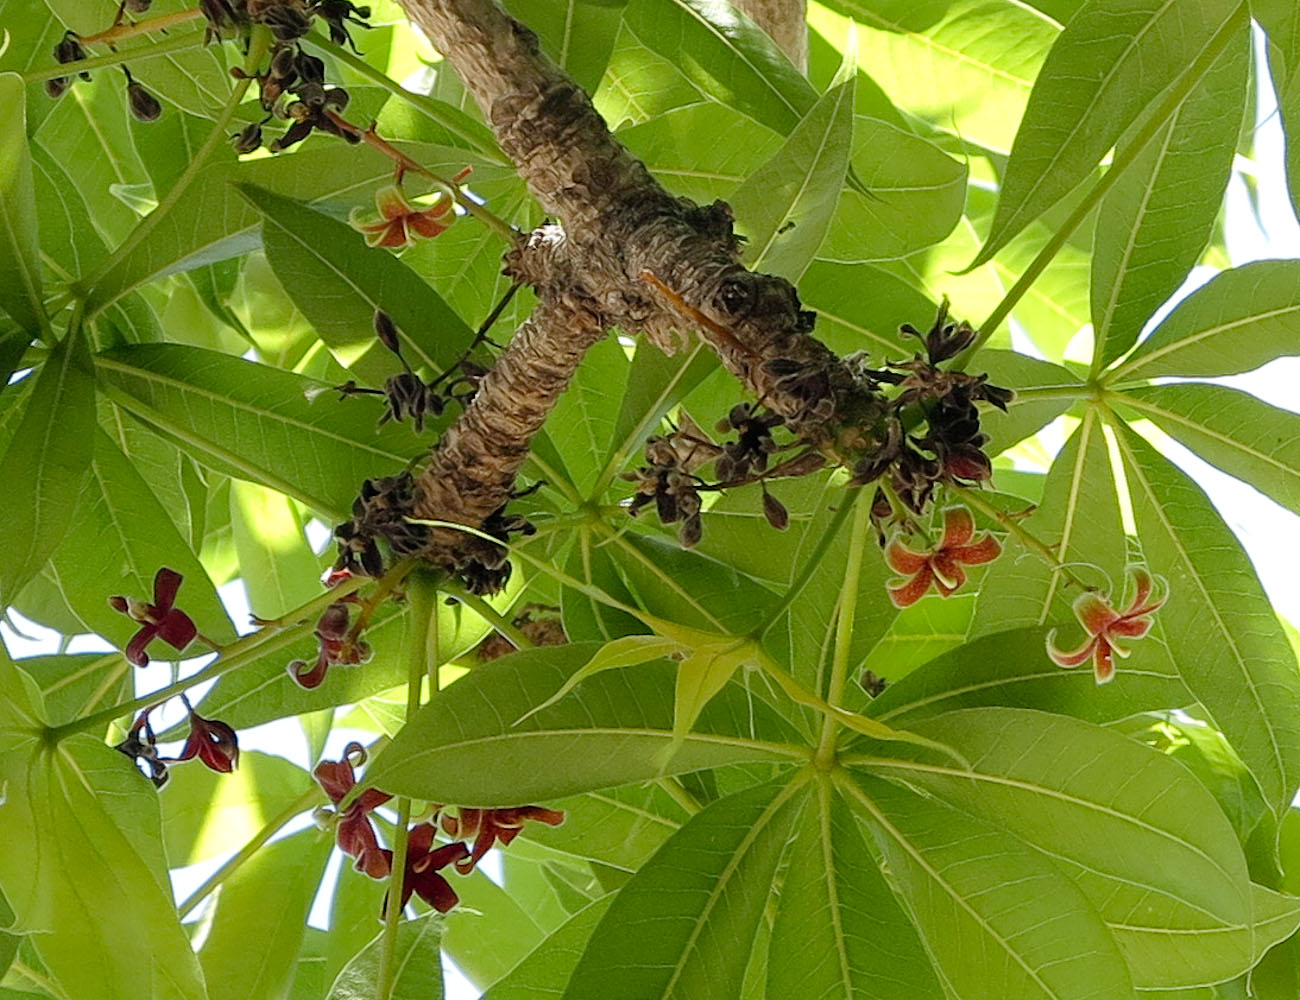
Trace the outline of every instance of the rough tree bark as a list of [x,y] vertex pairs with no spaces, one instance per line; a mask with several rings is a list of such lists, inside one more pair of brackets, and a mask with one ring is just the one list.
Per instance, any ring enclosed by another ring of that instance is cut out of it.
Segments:
[[[536,288],[540,303],[480,387],[471,405],[438,445],[418,482],[417,516],[476,526],[507,501],[530,440],[566,387],[585,351],[612,328],[643,333],[670,351],[683,330],[701,331],[729,370],[799,435],[835,461],[851,464],[880,444],[879,400],[841,359],[810,335],[813,315],[801,310],[795,289],[782,278],[752,273],[741,266],[729,208],[721,202],[702,207],[669,194],[612,136],[585,93],[540,51],[536,36],[491,0],[401,0],[407,12],[458,73],[533,195],[559,224],[539,231],[507,253],[507,271]],[[426,554],[434,563],[449,564],[463,537],[458,532],[438,531]],[[681,298],[685,309],[646,281],[648,273]]]

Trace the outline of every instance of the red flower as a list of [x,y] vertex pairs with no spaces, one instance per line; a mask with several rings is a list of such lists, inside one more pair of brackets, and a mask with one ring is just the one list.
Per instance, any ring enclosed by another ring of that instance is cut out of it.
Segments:
[[239,753],[236,731],[226,723],[201,717],[194,711],[186,697],[182,695],[182,699],[189,713],[191,731],[176,761],[184,761],[197,757],[209,768],[220,773],[229,773],[237,766]]
[[887,546],[885,556],[888,566],[909,579],[894,582],[887,588],[892,602],[899,608],[905,608],[917,602],[927,593],[932,582],[941,596],[946,598],[959,589],[968,579],[962,565],[978,565],[994,561],[1000,554],[1003,548],[993,535],[987,533],[974,540],[974,518],[965,507],[953,507],[944,511],[944,533],[939,545],[930,552],[918,552],[905,545],[896,537]]
[[[400,250],[410,246],[416,237],[433,238],[447,229],[455,220],[452,201],[440,192],[428,208],[418,209],[410,203],[399,185],[394,184],[380,189],[376,194],[375,201],[380,217],[378,221],[364,222],[355,208],[349,218],[349,224],[363,234],[369,246]],[[458,183],[470,174],[470,167],[456,175],[452,182]]]
[[[337,842],[340,849],[356,859],[356,869],[373,878],[379,879],[387,877],[391,871],[391,853],[381,848],[369,817],[370,812],[390,799],[392,795],[373,789],[367,789],[339,815],[337,823]],[[355,785],[355,766],[364,763],[367,754],[361,744],[352,741],[345,749],[343,759],[337,762],[321,761],[312,774],[336,806]]]
[[1132,571],[1135,587],[1134,597],[1124,612],[1117,612],[1098,594],[1090,592],[1082,594],[1073,602],[1074,614],[1090,636],[1083,646],[1072,652],[1060,651],[1055,644],[1055,629],[1047,636],[1047,651],[1050,658],[1061,667],[1072,668],[1092,657],[1096,683],[1101,684],[1112,680],[1115,671],[1113,653],[1126,658],[1131,651],[1116,641],[1121,638],[1136,639],[1145,636],[1153,623],[1149,616],[1165,604],[1168,593],[1158,599],[1152,599],[1153,577],[1145,568],[1135,567]]
[[[406,863],[402,886],[401,906],[405,907],[413,893],[418,894],[427,904],[441,913],[446,913],[459,903],[459,897],[444,876],[439,873],[441,869],[468,856],[469,852],[464,843],[456,842],[434,848],[435,828],[429,824],[419,824],[408,832]],[[386,915],[387,900],[385,896],[383,911]],[[388,856],[391,866],[391,852],[385,851]]]
[[127,615],[142,626],[128,643],[125,653],[126,659],[135,666],[143,667],[150,663],[146,648],[154,638],[160,638],[178,651],[183,650],[197,635],[196,625],[185,613],[173,607],[176,595],[183,578],[177,571],[161,567],[154,578],[154,601],[151,605],[129,597],[113,596],[109,598],[110,605],[116,610]]
[[314,664],[309,668],[305,660],[293,660],[287,668],[290,675],[299,686],[310,690],[322,684],[330,665],[356,665],[368,662],[373,655],[372,646],[349,633],[349,610],[346,602],[338,601],[328,606],[318,622],[315,632],[318,642],[318,655]]
[[566,816],[563,812],[530,805],[519,807],[492,809],[459,808],[459,818],[446,815],[442,817],[443,830],[451,837],[475,838],[473,850],[455,865],[461,874],[468,874],[497,841],[508,846],[522,830],[525,820],[535,820],[551,826],[558,826],[564,822]]

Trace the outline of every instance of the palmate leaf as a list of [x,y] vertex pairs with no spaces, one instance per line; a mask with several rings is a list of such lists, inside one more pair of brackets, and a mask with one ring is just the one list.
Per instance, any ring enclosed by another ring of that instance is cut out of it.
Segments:
[[737,230],[747,238],[746,261],[754,269],[781,275],[796,282],[820,245],[833,219],[836,195],[844,185],[853,138],[855,77],[851,76],[828,91],[790,133],[786,143],[729,197],[737,219]]
[[892,1000],[901,996],[922,1000],[941,1000],[944,992],[916,930],[880,870],[862,830],[842,795],[822,779],[810,789],[789,848],[789,865],[779,896],[768,957],[767,996],[807,997],[811,1000]]
[[377,788],[429,800],[487,807],[518,805],[710,767],[739,762],[794,763],[807,756],[788,727],[737,686],[731,686],[704,710],[694,731],[685,736],[677,753],[664,765],[661,755],[673,742],[673,688],[676,665],[661,662],[598,675],[585,683],[579,696],[554,705],[515,725],[515,721],[550,695],[596,651],[586,643],[520,652],[479,668],[423,707],[371,763],[366,780]]
[[0,481],[10,484],[12,543],[0,551],[0,607],[9,605],[60,544],[89,475],[94,442],[95,412],[95,384],[85,337],[80,330],[73,330],[60,341],[35,377],[35,383],[0,465]]
[[1164,376],[1204,376],[1234,374],[1252,370],[1276,357],[1300,354],[1300,293],[1297,289],[1300,261],[1260,261],[1225,271],[1182,301],[1128,357],[1104,377],[1111,383]]
[[24,86],[18,74],[0,73],[0,150],[0,307],[30,335],[39,335],[46,327],[38,249],[39,244],[32,164],[27,142]]
[[1169,601],[1158,613],[1171,653],[1183,680],[1251,770],[1274,813],[1288,807],[1300,779],[1300,677],[1293,652],[1243,550],[1199,487],[1137,435],[1124,427],[1118,437],[1139,535],[1150,569],[1169,580]]
[[1252,893],[1242,850],[1233,828],[1203,785],[1168,756],[1099,726],[1044,713],[1005,708],[981,708],[948,713],[918,725],[919,732],[939,735],[971,761],[969,770],[915,760],[889,762],[895,751],[873,757],[867,765],[876,774],[897,779],[1002,829],[1044,852],[1086,896],[1112,931],[1138,988],[1175,988],[1221,981],[1244,972],[1255,960]]
[[[825,6],[857,23],[859,35],[859,65],[889,94],[896,104],[940,129],[951,130],[974,143],[1004,152],[1009,149],[1039,68],[1058,33],[1058,25],[1015,0],[945,0],[941,3],[912,0],[829,0]],[[817,30],[834,38],[828,19],[814,5],[812,19]]]
[[1206,384],[1182,384],[1135,388],[1123,394],[1122,401],[1218,468],[1245,481],[1288,508],[1300,514],[1300,415],[1268,405],[1246,392],[1222,386]]
[[994,407],[981,408],[979,429],[990,437],[983,450],[992,457],[1036,433],[1075,403],[1075,393],[1082,397],[1087,389],[1069,369],[1013,351],[983,349],[972,363],[973,372],[987,375],[990,384],[1015,388],[1015,395],[1005,412]]
[[1168,657],[1151,658],[1146,665],[1123,665],[1122,682],[1097,687],[1090,670],[1063,670],[1047,657],[1044,646],[1047,628],[1028,627],[996,632],[976,639],[938,657],[888,687],[867,709],[868,714],[896,727],[909,728],[922,719],[959,708],[993,705],[1041,709],[1098,723],[1114,722],[1143,712],[1187,706],[1194,701]]
[[365,478],[395,473],[424,448],[411,429],[400,425],[374,430],[370,415],[327,398],[308,400],[306,392],[320,388],[319,382],[212,351],[176,345],[143,345],[100,354],[95,365],[107,395],[126,411],[187,449],[200,462],[227,474],[253,481],[287,494],[333,520],[343,519]]
[[1151,314],[1177,290],[1209,240],[1232,166],[1237,136],[1224,124],[1242,118],[1249,67],[1249,34],[1243,30],[1194,88],[1158,134],[1103,199],[1098,210],[1091,281],[1091,312],[1095,341],[1092,369],[1094,376],[1131,348]]
[[401,368],[399,363],[374,335],[373,318],[376,311],[386,311],[403,335],[401,345],[408,362],[435,375],[452,366],[472,340],[473,332],[436,292],[409,267],[387,251],[371,249],[353,228],[297,202],[246,184],[238,189],[264,217],[261,239],[273,270],[288,294],[341,362],[362,377],[378,383]]
[[[245,1000],[250,997],[282,997],[292,980],[311,905],[333,845],[333,838],[319,829],[308,828],[262,848],[222,884],[210,930],[199,955],[211,1000]],[[267,886],[277,886],[273,905],[268,905]]]
[[1136,994],[1115,940],[1083,892],[1052,863],[1014,837],[933,797],[924,796],[858,771],[838,776],[837,786],[871,834],[940,975],[950,991],[966,1000],[1001,1000],[1010,996],[1030,1000],[1096,1000],[1101,997],[1132,1000]]
[[1084,180],[1123,132],[1174,80],[1189,90],[1210,66],[1197,63],[1216,56],[1215,47],[1246,30],[1245,10],[1237,0],[1143,0],[1138,4],[1115,0],[1091,0],[1059,35],[1036,81],[1007,165],[992,229],[974,264],[985,262],[1022,229]]
[[751,940],[758,926],[786,840],[808,796],[797,785],[774,781],[724,798],[692,817],[622,889],[592,935],[564,993],[565,1000],[582,1000],[616,995],[643,998],[705,998],[737,995],[749,960]]

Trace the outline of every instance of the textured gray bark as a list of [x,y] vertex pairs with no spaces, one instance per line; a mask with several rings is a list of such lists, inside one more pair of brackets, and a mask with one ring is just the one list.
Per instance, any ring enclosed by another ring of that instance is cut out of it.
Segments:
[[733,0],[735,6],[746,14],[768,33],[791,61],[801,72],[807,69],[808,50],[807,13],[806,0]]
[[[420,479],[419,516],[474,525],[506,501],[531,438],[566,387],[584,352],[611,328],[643,333],[670,350],[684,331],[713,327],[707,338],[726,366],[769,408],[787,418],[792,429],[838,461],[850,460],[877,445],[878,403],[830,350],[807,334],[813,317],[801,311],[795,289],[783,279],[751,273],[741,266],[729,209],[722,203],[704,207],[669,195],[639,162],[617,143],[583,91],[541,52],[535,35],[489,0],[402,0],[405,9],[459,74],[532,193],[563,229],[540,233],[508,255],[508,270],[537,288],[540,303],[533,317],[519,330],[460,421],[446,435]],[[648,271],[705,320],[696,323],[644,278]],[[441,532],[429,555],[440,562],[455,538]],[[792,366],[801,372],[797,386],[787,377]]]

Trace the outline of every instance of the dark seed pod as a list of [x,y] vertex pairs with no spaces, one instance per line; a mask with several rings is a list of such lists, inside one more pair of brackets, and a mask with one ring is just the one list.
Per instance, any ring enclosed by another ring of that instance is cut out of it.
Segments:
[[147,12],[150,8],[152,4],[152,0],[123,0],[123,6],[126,11],[133,14],[139,14]]
[[57,77],[45,81],[44,88],[47,95],[53,99],[57,99],[65,93],[70,85],[69,77]]
[[260,123],[252,123],[232,138],[232,143],[236,152],[240,154],[246,154],[255,151],[262,145],[263,137]]
[[391,317],[385,311],[379,310],[374,313],[373,323],[375,332],[381,343],[400,358],[401,354],[398,333],[397,329]]
[[777,530],[783,531],[787,529],[789,524],[789,517],[788,512],[784,505],[764,488],[762,494],[764,514],[769,524]]
[[87,54],[76,36],[68,31],[54,49],[54,55],[59,64],[65,64],[79,61],[85,59]]
[[685,548],[692,548],[699,542],[702,536],[702,521],[698,514],[685,519],[679,532],[679,542]]
[[128,105],[132,116],[142,122],[151,122],[157,120],[163,111],[160,102],[139,83],[132,80],[127,89]]

